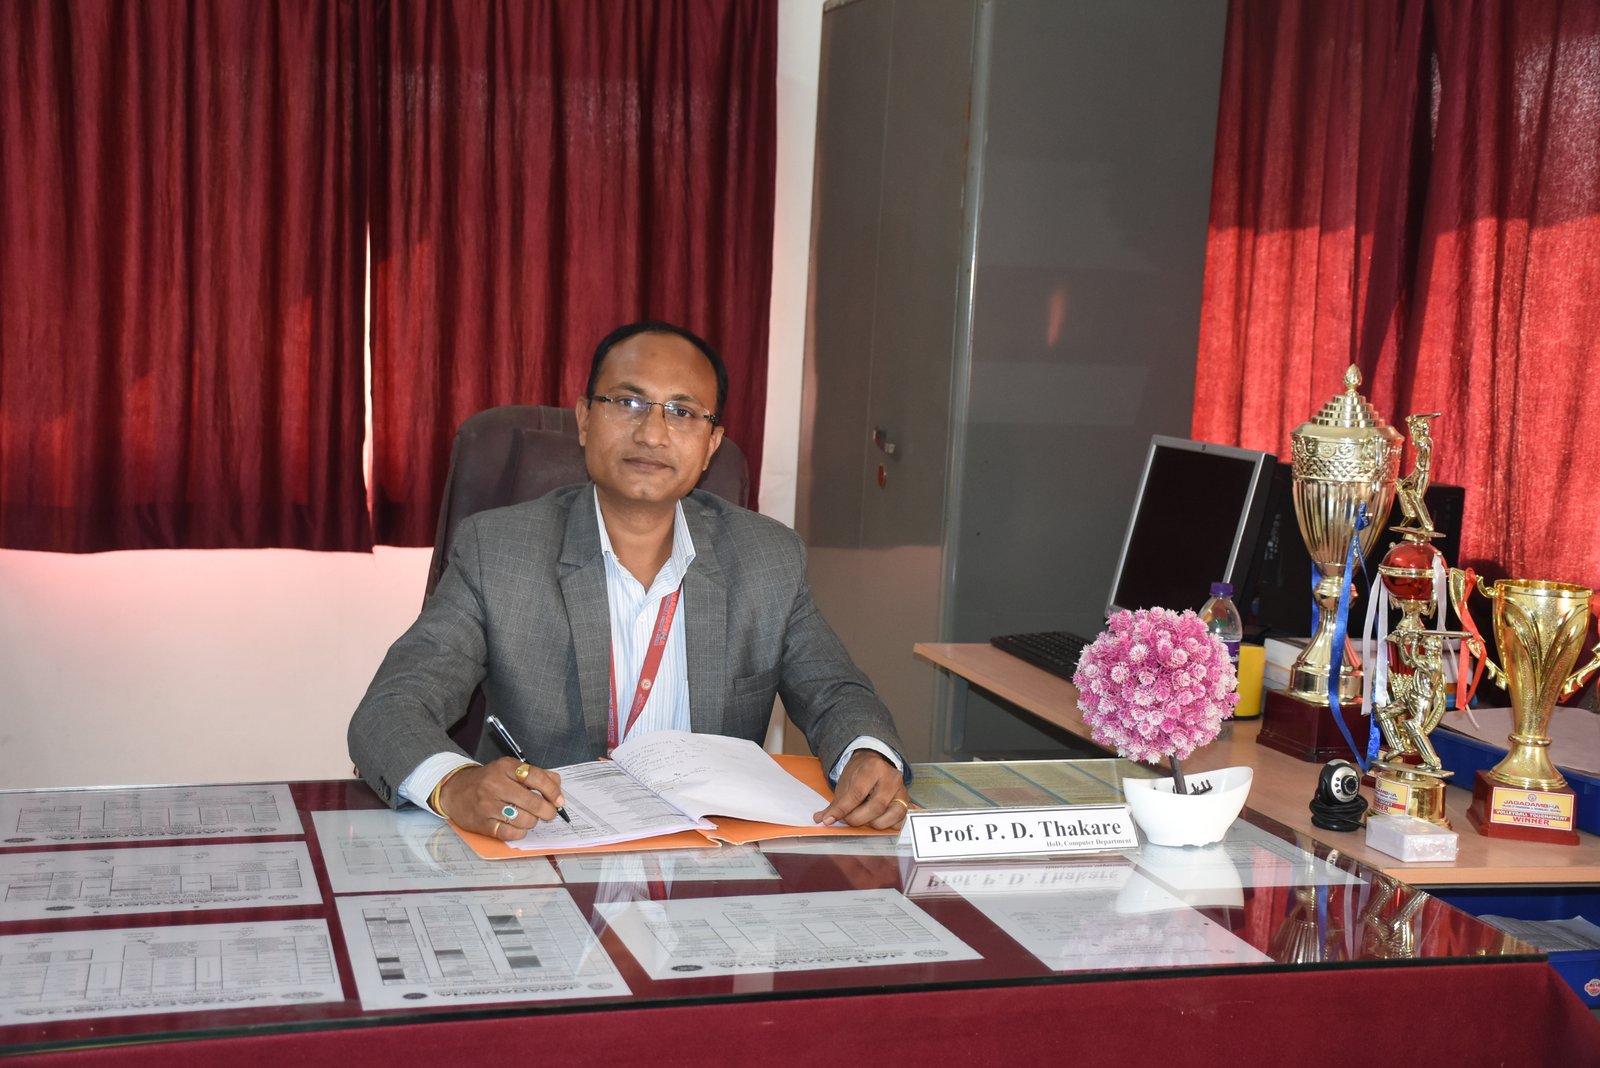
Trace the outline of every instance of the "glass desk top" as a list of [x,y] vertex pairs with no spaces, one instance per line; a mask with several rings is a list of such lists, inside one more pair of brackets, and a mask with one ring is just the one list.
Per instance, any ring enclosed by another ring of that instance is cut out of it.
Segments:
[[[390,813],[359,780],[246,786],[0,793],[0,1053],[239,1034],[760,999],[1086,982],[1117,978],[1542,960],[1542,954],[1430,896],[1363,867],[1248,810],[1218,846],[1067,858],[917,862],[891,838],[806,838],[741,847],[475,862],[452,832],[424,812]],[[1115,800],[1117,775],[1147,772],[1115,761],[1091,761],[1039,781],[1108,793],[1074,801]],[[924,802],[955,804],[965,789],[930,766]],[[1016,804],[1043,804],[1029,783],[1007,784],[985,771],[984,789],[1015,789]]]

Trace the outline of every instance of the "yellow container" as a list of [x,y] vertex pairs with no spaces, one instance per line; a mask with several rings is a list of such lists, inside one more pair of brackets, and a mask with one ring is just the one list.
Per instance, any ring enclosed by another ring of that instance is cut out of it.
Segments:
[[1263,645],[1240,645],[1238,672],[1238,688],[1239,700],[1234,710],[1234,719],[1254,719],[1262,714],[1262,697],[1265,651]]

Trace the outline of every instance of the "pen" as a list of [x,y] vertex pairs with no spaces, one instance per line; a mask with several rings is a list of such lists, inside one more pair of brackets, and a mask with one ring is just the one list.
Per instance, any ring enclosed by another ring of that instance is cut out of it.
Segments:
[[[508,752],[522,763],[528,763],[521,748],[497,716],[490,714],[484,719],[488,726],[492,728]],[[558,815],[564,822],[571,823],[570,817],[563,807],[558,806],[556,810]]]

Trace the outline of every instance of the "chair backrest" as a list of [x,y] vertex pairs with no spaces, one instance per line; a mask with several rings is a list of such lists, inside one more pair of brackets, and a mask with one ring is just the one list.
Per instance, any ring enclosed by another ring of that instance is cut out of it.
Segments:
[[[444,571],[455,529],[462,519],[478,511],[533,500],[558,487],[587,481],[588,477],[573,409],[545,406],[501,406],[480,412],[463,421],[455,436],[439,514],[434,550],[427,578],[425,595],[431,595]],[[724,439],[698,486],[742,507],[748,502],[749,480],[745,455],[731,440]],[[473,694],[466,716],[448,732],[467,752],[474,752],[483,728],[484,698],[481,689]]]
[[[587,481],[588,477],[573,409],[526,405],[494,407],[473,415],[461,424],[455,437],[440,509],[434,549],[425,590],[430,596],[443,573],[454,531],[461,519],[478,511],[533,500],[556,488]],[[735,443],[725,438],[698,486],[742,507],[749,501],[749,479],[745,456]]]

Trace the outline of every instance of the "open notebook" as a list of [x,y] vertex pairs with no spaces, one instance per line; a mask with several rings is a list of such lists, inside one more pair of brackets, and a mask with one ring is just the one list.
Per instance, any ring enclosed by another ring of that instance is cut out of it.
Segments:
[[571,825],[558,821],[542,823],[521,840],[508,842],[454,828],[475,852],[486,859],[508,859],[539,854],[705,847],[708,843],[740,844],[772,838],[814,835],[895,834],[899,832],[813,824],[812,814],[826,807],[832,795],[817,757],[771,756],[750,740],[667,730],[639,735],[618,746],[611,759],[558,768]]

